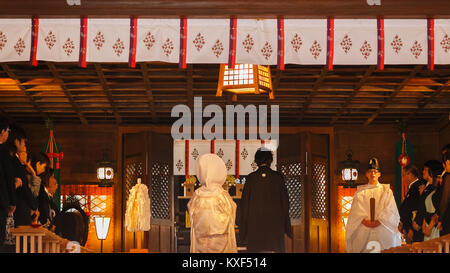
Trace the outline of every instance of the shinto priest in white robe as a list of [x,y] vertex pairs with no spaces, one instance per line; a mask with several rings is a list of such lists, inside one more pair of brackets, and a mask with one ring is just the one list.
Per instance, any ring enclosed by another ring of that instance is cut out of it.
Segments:
[[191,227],[191,239],[190,253],[236,253],[237,250],[234,225],[235,227],[236,205],[230,196],[228,192],[223,189],[222,185],[225,183],[227,175],[227,169],[222,159],[214,154],[204,154],[198,159],[196,167],[196,174],[202,186],[195,191],[188,204],[189,215]]
[[[346,244],[347,252],[352,252],[357,253],[374,251],[373,247],[378,248],[375,244],[379,243],[379,249],[374,250],[382,250],[401,245],[401,235],[398,230],[398,226],[400,218],[393,194],[388,184],[382,184],[378,183],[377,185],[371,185],[369,184],[358,186],[357,190],[354,195],[346,228]],[[360,222],[365,219],[370,220],[370,200],[373,196],[375,200],[375,220],[378,220],[381,224],[374,228],[367,227]],[[368,245],[371,241],[375,242]]]

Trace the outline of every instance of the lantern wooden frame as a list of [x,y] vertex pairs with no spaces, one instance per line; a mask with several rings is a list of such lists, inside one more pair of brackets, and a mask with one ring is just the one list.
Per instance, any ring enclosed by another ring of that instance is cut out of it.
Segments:
[[[235,64],[234,68],[230,69],[227,64],[221,64],[220,68],[217,92],[215,96],[222,96],[223,91],[233,93],[232,101],[237,101],[237,95],[242,94],[256,94],[267,93],[270,99],[274,99],[274,94],[270,70],[270,66],[247,64]],[[249,77],[242,77],[245,73]],[[232,84],[228,83],[232,82]]]

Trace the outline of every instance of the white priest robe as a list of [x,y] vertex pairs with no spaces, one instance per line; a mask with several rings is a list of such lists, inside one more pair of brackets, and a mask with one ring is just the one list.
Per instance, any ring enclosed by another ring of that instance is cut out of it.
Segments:
[[[393,194],[388,184],[382,184],[378,183],[377,185],[369,185],[369,184],[358,186],[357,190],[354,195],[346,228],[346,244],[347,252],[357,253],[366,252],[376,252],[401,245],[401,235],[398,230],[398,226],[400,218]],[[381,223],[377,228],[371,228],[364,226],[361,222],[365,219],[370,220],[370,200],[373,196],[375,200],[375,219]]]
[[225,182],[227,175],[227,171],[225,164],[221,158],[214,154],[204,154],[198,159],[196,167],[196,174],[202,186],[196,190],[188,203],[189,216],[191,228],[191,239],[190,253],[236,253],[237,249],[234,226],[235,226],[236,209],[236,205],[230,196],[228,192],[224,190],[222,186]]

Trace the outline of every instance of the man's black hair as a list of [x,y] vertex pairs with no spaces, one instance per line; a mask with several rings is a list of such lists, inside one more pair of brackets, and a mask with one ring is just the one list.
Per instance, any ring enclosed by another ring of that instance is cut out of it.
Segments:
[[424,167],[428,167],[428,172],[430,176],[431,177],[435,178],[437,175],[441,174],[443,170],[443,166],[441,162],[437,160],[429,160],[424,163]]
[[264,164],[265,164],[269,167],[273,160],[273,155],[271,151],[265,149],[263,150],[260,148],[256,151],[255,156],[255,162],[258,166],[259,167]]
[[405,167],[405,171],[411,173],[414,177],[419,178],[420,173],[418,169],[415,165],[407,165],[409,166]]
[[15,126],[11,126],[11,131],[7,141],[10,150],[14,155],[17,151],[17,148],[15,144],[15,140],[22,141],[24,138],[25,140],[27,139],[25,130],[23,128],[13,125]]

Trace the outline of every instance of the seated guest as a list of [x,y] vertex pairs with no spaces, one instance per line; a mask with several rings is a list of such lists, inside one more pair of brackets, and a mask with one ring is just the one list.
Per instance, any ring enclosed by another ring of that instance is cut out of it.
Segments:
[[57,181],[53,174],[53,169],[50,168],[45,172],[41,175],[42,181],[41,189],[38,197],[39,203],[39,210],[40,214],[39,216],[39,220],[41,224],[54,232],[56,227],[55,221],[56,217],[59,213],[58,209],[55,204],[53,200],[53,196],[56,191],[58,186]]
[[409,185],[408,187],[408,191],[405,198],[399,208],[399,212],[401,221],[399,225],[399,231],[403,234],[405,238],[407,243],[423,241],[423,234],[416,231],[412,228],[412,221],[413,217],[417,214],[421,194],[420,193],[425,186],[426,181],[422,179],[419,179],[419,171],[416,166],[408,165],[410,166],[405,167],[405,179]]

